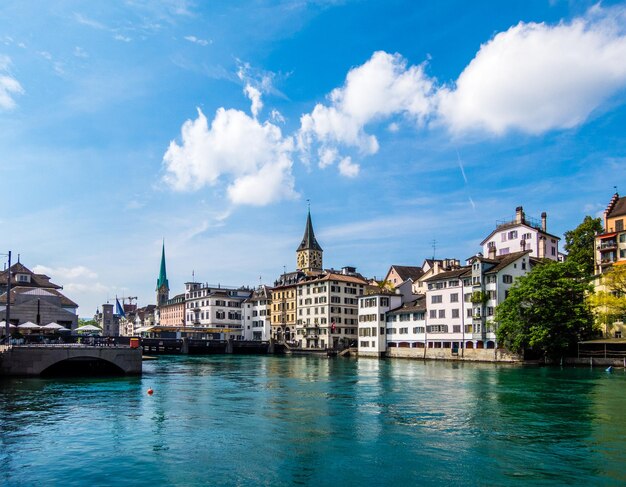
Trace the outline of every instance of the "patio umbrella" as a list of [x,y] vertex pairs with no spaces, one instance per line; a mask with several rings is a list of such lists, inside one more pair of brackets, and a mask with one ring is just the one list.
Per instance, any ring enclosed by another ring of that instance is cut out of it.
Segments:
[[90,332],[88,333],[95,332],[99,332],[103,331],[99,328],[95,326],[91,325],[83,325],[85,326],[78,327],[75,331],[79,333],[86,332]]
[[29,322],[25,322],[25,323],[18,325],[18,327],[17,328],[21,330],[38,330],[41,328],[40,326],[35,324],[36,323]]
[[62,326],[55,322],[53,322],[41,327],[43,328],[41,329],[49,330],[53,330],[57,331],[64,328],[66,328]]

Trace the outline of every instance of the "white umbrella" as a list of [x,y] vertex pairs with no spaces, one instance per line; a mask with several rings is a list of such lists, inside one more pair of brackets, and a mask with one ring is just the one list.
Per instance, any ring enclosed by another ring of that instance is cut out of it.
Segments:
[[64,328],[66,328],[61,325],[55,322],[53,322],[46,325],[42,326],[43,329],[50,330],[59,330]]
[[91,325],[85,325],[75,329],[76,332],[100,332],[103,331],[99,328],[95,326]]
[[18,325],[18,329],[37,330],[41,328],[40,326],[35,324],[36,323],[29,322],[25,322],[25,323]]

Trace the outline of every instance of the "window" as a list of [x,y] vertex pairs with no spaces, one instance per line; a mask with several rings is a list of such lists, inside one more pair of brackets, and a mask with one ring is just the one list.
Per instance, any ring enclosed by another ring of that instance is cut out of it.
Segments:
[[501,248],[499,252],[499,255],[506,255],[510,253],[510,251],[509,247],[505,247],[507,248]]
[[452,312],[452,318],[459,318],[459,309],[453,309]]
[[442,295],[432,295],[431,298],[431,303],[433,304],[442,303]]
[[506,232],[503,232],[501,235],[501,242],[506,242],[507,240],[507,236]]
[[445,318],[445,310],[441,309],[443,310],[439,310],[438,314],[438,318]]
[[457,293],[455,293],[450,295],[450,302],[453,303],[458,303],[459,301],[459,294]]
[[453,333],[460,333],[461,330],[459,329],[461,328],[460,325],[453,325]]
[[465,294],[464,295],[464,301],[467,302],[471,302],[471,299],[472,293],[467,293]]
[[551,249],[551,255],[554,256],[556,255],[556,249],[557,248],[553,247]]
[[624,230],[624,220],[622,219],[615,221],[615,231],[619,232]]
[[502,276],[502,279],[503,283],[510,284],[513,282],[513,277],[510,275],[506,275],[506,274]]
[[518,233],[517,231],[510,231],[508,235],[509,240],[517,239]]
[[432,318],[436,318],[437,316],[437,311],[435,310],[430,310],[429,316],[432,320]]
[[468,318],[472,318],[472,309],[470,308],[468,308],[466,314],[466,315]]
[[413,329],[413,333],[416,334],[420,333],[424,333],[425,329],[424,327],[414,327]]
[[522,235],[522,239],[525,240],[531,240],[532,238],[532,234],[530,233],[526,233]]
[[431,325],[427,327],[427,331],[430,333],[447,333],[448,331],[448,326],[446,325]]
[[619,235],[619,242],[621,243],[625,243],[626,241],[626,233],[624,233]]

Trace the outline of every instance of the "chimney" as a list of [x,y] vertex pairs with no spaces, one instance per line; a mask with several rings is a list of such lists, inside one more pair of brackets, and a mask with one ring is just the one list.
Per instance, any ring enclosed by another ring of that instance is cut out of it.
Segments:
[[522,206],[518,206],[516,209],[516,212],[515,223],[520,224],[524,223],[524,217],[525,217]]
[[496,255],[496,249],[495,245],[488,247],[488,258],[491,259],[495,259]]
[[546,212],[542,212],[541,215],[541,228],[543,232],[546,232],[547,230],[547,226],[546,224],[547,220],[547,216]]

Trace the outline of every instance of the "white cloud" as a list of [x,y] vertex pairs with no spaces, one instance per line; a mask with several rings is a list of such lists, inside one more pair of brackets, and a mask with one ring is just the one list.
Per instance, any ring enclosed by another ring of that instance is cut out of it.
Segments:
[[318,166],[322,169],[331,165],[335,162],[338,157],[338,152],[335,148],[325,147],[321,147],[318,152],[319,160]]
[[295,198],[294,181],[291,171],[292,163],[293,142],[290,137],[283,137],[280,128],[268,122],[262,123],[239,110],[219,108],[209,128],[207,119],[199,108],[197,120],[186,120],[181,129],[182,140],[180,146],[176,141],[171,142],[163,158],[165,171],[164,180],[169,186],[178,191],[189,191],[225,183],[228,197],[233,204],[265,205],[283,199]]
[[199,38],[195,37],[197,36],[189,35],[191,36],[185,36],[184,39],[188,41],[202,46],[206,46],[212,43],[212,41]]
[[57,281],[62,284],[65,282],[78,279],[95,279],[99,276],[93,271],[84,266],[77,266],[69,268],[63,267],[53,268],[41,265],[37,265],[33,267],[33,272],[47,275],[52,278],[53,282]]
[[86,51],[82,48],[78,46],[76,46],[73,53],[75,57],[82,58],[88,58],[89,56]]
[[[16,107],[16,103],[13,96],[23,94],[24,90],[19,82],[15,78],[8,74],[8,71],[11,65],[11,60],[8,56],[0,55],[0,109],[10,110]],[[5,75],[1,73],[5,71]]]
[[275,123],[279,123],[283,124],[285,123],[285,119],[283,115],[277,110],[273,108],[270,114],[270,120],[274,122]]
[[359,164],[353,163],[349,156],[342,159],[339,163],[338,167],[340,174],[346,177],[353,178],[359,175],[360,168]]
[[424,74],[423,66],[407,66],[406,60],[399,55],[378,51],[365,64],[349,70],[343,87],[333,90],[328,97],[328,104],[317,104],[311,113],[302,116],[298,140],[300,148],[306,151],[316,143],[326,146],[343,146],[356,148],[365,154],[377,153],[379,147],[377,138],[367,133],[365,129],[368,124],[388,118],[394,115],[402,114],[419,123],[431,112],[433,81]]
[[251,112],[256,119],[259,113],[263,106],[263,103],[261,99],[261,93],[258,89],[254,87],[247,83],[244,88],[244,92],[251,101]]
[[552,129],[566,129],[580,125],[608,99],[626,86],[626,42],[623,27],[626,16],[623,9],[605,9],[595,6],[584,17],[550,26],[544,23],[520,23],[499,34],[482,46],[479,51],[457,80],[454,88],[442,88],[438,94],[440,118],[454,133],[479,130],[499,135],[514,129],[536,135]]
[[132,38],[120,34],[116,34],[114,37],[115,40],[127,43],[132,41]]

